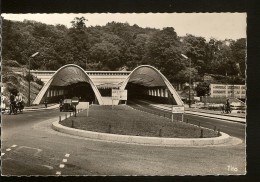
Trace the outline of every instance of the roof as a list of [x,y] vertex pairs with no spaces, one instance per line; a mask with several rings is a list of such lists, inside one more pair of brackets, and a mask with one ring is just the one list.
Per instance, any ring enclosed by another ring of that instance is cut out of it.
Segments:
[[158,75],[158,71],[157,73],[155,70],[150,67],[142,67],[138,69],[137,69],[131,74],[129,79],[129,83],[133,83],[141,85],[148,87],[166,86],[164,81],[161,76]]

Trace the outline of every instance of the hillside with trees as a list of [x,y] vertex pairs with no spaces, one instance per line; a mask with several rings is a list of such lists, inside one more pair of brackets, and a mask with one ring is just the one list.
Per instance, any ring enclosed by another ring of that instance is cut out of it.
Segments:
[[[3,61],[14,60],[20,65],[26,67],[29,56],[36,52],[41,52],[31,60],[31,68],[37,70],[56,70],[66,64],[76,64],[87,70],[120,70],[123,68],[130,70],[134,69],[137,65],[148,64],[154,66],[167,76],[170,82],[175,83],[184,83],[188,81],[189,77],[189,70],[192,74],[192,81],[203,82],[204,75],[210,75],[215,77],[215,82],[223,83],[228,81],[230,83],[240,84],[245,83],[246,38],[242,38],[237,40],[219,40],[212,38],[208,41],[203,37],[199,37],[192,35],[178,36],[173,27],[166,27],[161,30],[149,28],[143,28],[136,25],[131,26],[127,23],[110,22],[103,26],[87,26],[87,20],[83,17],[77,17],[71,22],[73,27],[69,28],[63,25],[49,25],[34,21],[26,20],[22,22],[17,22],[4,19],[2,26],[3,44],[2,55]],[[189,61],[180,55],[185,55],[191,59],[191,68],[189,68]]]

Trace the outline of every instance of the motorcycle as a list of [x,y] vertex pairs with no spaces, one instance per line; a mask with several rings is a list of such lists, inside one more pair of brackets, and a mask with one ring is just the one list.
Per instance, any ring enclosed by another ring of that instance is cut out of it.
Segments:
[[11,115],[13,113],[15,116],[17,113],[17,109],[16,102],[11,102],[10,105],[10,110],[9,115]]
[[222,108],[222,112],[223,114],[227,114],[231,113],[231,109],[229,105],[229,108],[227,105],[223,105]]
[[15,116],[18,112],[19,110],[19,113],[23,113],[24,106],[22,102],[12,102],[14,103],[10,103],[10,109],[9,116],[12,112]]

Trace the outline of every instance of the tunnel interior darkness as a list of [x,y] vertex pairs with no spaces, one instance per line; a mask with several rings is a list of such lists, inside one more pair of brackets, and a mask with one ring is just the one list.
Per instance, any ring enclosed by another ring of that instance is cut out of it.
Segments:
[[[51,85],[50,90],[64,90],[64,91],[60,96],[59,94],[55,96],[49,97],[47,99],[49,103],[54,102],[56,103],[60,101],[60,99],[70,99],[74,97],[78,97],[81,102],[84,102],[97,103],[96,99],[95,94],[90,84],[86,82],[77,82],[79,83],[74,83],[70,85],[64,86],[52,86]],[[46,99],[46,96],[45,97]]]
[[69,98],[75,97],[75,96],[79,98],[81,102],[82,101],[85,102],[89,102],[91,103],[95,101],[95,95],[93,90],[92,89],[90,84],[85,82],[78,82],[80,83],[76,83],[69,86],[68,85],[66,90],[68,90],[66,95],[65,96]]

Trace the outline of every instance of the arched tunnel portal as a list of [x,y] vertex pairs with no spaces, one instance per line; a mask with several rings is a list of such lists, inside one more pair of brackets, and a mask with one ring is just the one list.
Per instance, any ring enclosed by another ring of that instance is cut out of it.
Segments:
[[42,103],[47,99],[49,103],[52,103],[57,102],[61,99],[70,98],[75,97],[75,96],[80,98],[80,101],[86,101],[92,103],[92,102],[98,104],[103,105],[103,101],[99,91],[98,90],[91,79],[85,72],[82,68],[78,66],[73,64],[69,64],[62,67],[57,71],[55,73],[51,78],[44,86],[39,93],[33,103],[33,104],[37,104]]
[[153,67],[148,65],[142,65],[133,70],[131,73],[122,85],[120,89],[124,89],[128,90],[128,100],[130,101],[136,99],[142,100],[143,99],[152,101],[156,103],[164,104],[179,105],[183,105],[183,103],[180,97],[177,93],[173,87],[163,74],[160,71]]

